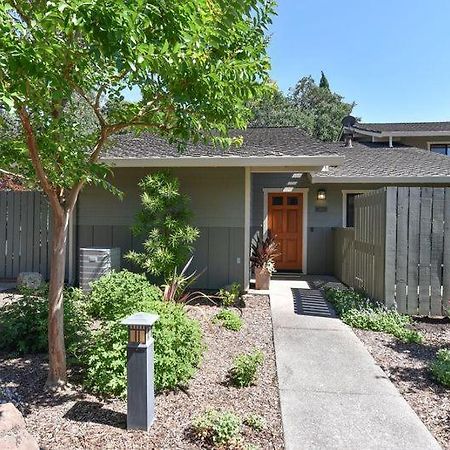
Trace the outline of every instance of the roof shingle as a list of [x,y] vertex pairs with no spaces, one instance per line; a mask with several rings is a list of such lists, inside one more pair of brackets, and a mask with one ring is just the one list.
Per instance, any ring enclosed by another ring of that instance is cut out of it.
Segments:
[[355,123],[352,128],[359,130],[371,132],[376,132],[380,133],[385,132],[441,132],[448,132],[450,136],[450,121],[446,121],[442,122],[420,122],[398,123]]

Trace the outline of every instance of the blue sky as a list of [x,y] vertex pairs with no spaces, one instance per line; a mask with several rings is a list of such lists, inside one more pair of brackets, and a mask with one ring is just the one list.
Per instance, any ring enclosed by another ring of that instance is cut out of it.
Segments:
[[[272,62],[271,76],[285,92],[302,77],[310,74],[318,81],[322,69],[326,74],[332,89],[345,97],[349,101],[355,101],[357,105],[353,113],[368,122],[433,121],[450,120],[450,0],[365,0],[359,1],[331,0],[278,0],[277,15],[270,30],[271,40],[269,51]],[[138,97],[137,91],[127,95],[130,100]]]
[[326,73],[332,89],[358,104],[353,113],[366,121],[429,121],[450,120],[450,0],[365,0],[361,1],[311,0],[278,0],[278,15],[274,20],[271,31],[272,37],[269,51],[272,61],[272,77],[285,91],[302,76],[310,74],[318,80],[321,69]]

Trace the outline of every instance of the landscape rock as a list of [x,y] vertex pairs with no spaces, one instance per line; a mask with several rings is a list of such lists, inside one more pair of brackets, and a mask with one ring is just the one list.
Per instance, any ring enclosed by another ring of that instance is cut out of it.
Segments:
[[20,272],[17,278],[17,287],[25,287],[31,289],[36,289],[40,287],[43,281],[42,275],[40,273],[36,272]]
[[3,450],[39,450],[39,447],[34,437],[26,430],[25,423],[22,415],[12,403],[7,403],[5,404],[0,404],[0,448]]

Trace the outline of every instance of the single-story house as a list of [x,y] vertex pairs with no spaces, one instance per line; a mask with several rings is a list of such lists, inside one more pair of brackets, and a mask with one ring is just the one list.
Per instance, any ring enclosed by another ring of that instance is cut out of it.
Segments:
[[381,142],[381,138],[360,142],[355,134],[354,142],[323,143],[307,136],[297,128],[251,128],[236,133],[243,136],[244,144],[239,148],[220,149],[202,145],[189,145],[181,155],[175,146],[156,136],[144,133],[140,135],[125,134],[117,136],[103,155],[103,160],[113,167],[113,182],[126,196],[121,200],[99,188],[89,186],[81,194],[73,224],[72,254],[81,247],[120,247],[122,255],[132,248],[138,248],[141,244],[129,231],[140,205],[138,181],[148,173],[169,168],[180,180],[182,190],[190,196],[195,225],[200,229],[200,236],[195,246],[195,267],[207,270],[198,283],[199,287],[214,289],[235,281],[247,288],[251,277],[249,258],[251,240],[257,231],[272,230],[280,242],[283,254],[277,264],[277,270],[319,274],[333,273],[333,228],[353,226],[353,201],[356,194],[386,186],[450,186],[450,158],[390,139]]

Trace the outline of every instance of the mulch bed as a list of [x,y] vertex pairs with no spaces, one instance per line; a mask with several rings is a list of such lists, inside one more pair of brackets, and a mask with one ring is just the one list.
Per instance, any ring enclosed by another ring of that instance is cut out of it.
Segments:
[[[186,389],[158,394],[156,398],[156,420],[149,433],[126,430],[126,404],[123,400],[113,399],[106,401],[88,394],[76,385],[55,396],[46,395],[43,389],[46,377],[46,360],[44,355],[29,355],[16,359],[8,355],[0,354],[0,387],[24,414],[28,431],[35,436],[43,449],[202,449],[210,447],[193,439],[190,433],[190,425],[193,418],[208,408],[216,408],[236,413],[242,418],[251,413],[258,414],[264,418],[267,425],[263,431],[257,432],[243,426],[244,443],[250,443],[262,449],[284,449],[283,440],[269,301],[266,296],[246,296],[246,306],[242,311],[245,324],[240,332],[229,331],[211,322],[212,317],[218,312],[219,308],[207,305],[197,305],[189,308],[189,315],[200,320],[204,334],[204,341],[207,347],[201,367]],[[265,354],[265,361],[256,385],[240,389],[230,386],[227,380],[227,373],[235,355],[252,350],[259,347]]]
[[446,319],[440,320],[425,319],[415,321],[413,327],[424,335],[424,344],[406,344],[389,335],[365,330],[353,329],[357,335],[366,346],[376,361],[382,368],[435,437],[444,449],[450,449],[450,388],[446,388],[434,381],[428,369],[429,363],[433,360],[438,349],[450,347],[450,321]]

